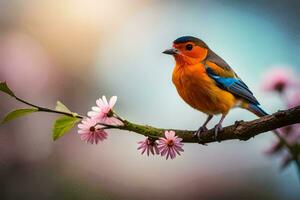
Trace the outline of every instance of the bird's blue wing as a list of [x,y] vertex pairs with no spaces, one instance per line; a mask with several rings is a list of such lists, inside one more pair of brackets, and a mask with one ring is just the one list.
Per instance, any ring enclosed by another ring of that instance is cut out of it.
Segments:
[[217,84],[219,87],[237,96],[249,101],[251,103],[256,104],[254,105],[259,105],[259,103],[247,86],[242,80],[237,77],[222,77],[216,74],[211,67],[207,66],[206,67],[206,71],[209,77],[213,79]]

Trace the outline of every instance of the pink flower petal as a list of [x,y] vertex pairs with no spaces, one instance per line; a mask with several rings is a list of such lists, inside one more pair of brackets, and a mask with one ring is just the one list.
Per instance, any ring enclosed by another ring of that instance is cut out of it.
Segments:
[[105,98],[107,97],[103,95],[102,98],[102,99],[104,106],[105,106],[109,105],[107,99]]
[[264,77],[262,86],[263,90],[268,91],[274,91],[281,92],[287,88],[287,87],[294,86],[298,85],[300,83],[297,83],[295,76],[293,71],[286,67],[282,67],[278,68],[274,68],[266,72]]
[[97,100],[96,101],[96,105],[101,108],[102,107],[104,106],[102,99],[101,98]]
[[170,151],[170,155],[171,159],[174,159],[176,156],[176,154],[173,148],[170,148],[169,151]]
[[159,152],[161,156],[166,156],[166,159],[170,158],[173,159],[177,156],[175,155],[180,155],[180,152],[183,152],[182,145],[183,147],[183,143],[181,143],[182,139],[177,136],[176,136],[174,131],[165,131],[165,138],[160,138],[158,142],[157,149]]
[[96,112],[100,112],[102,110],[98,107],[94,106],[93,108],[92,106],[92,110]]
[[100,99],[96,100],[96,104],[97,106],[92,107],[92,111],[89,111],[87,115],[92,118],[97,120],[97,121],[102,123],[104,124],[111,125],[122,126],[123,125],[122,121],[114,117],[110,116],[109,115],[110,112],[115,104],[116,104],[117,98],[116,96],[111,97],[109,101],[109,104],[105,96],[102,96],[102,98],[98,98]]
[[117,96],[114,96],[110,98],[109,105],[110,108],[113,108],[117,100]]
[[103,126],[95,125],[98,123],[95,119],[91,118],[84,118],[78,126],[79,130],[78,131],[79,136],[80,134],[80,139],[88,143],[93,144],[97,144],[107,138],[107,133],[102,129],[100,129],[104,127]]
[[157,149],[157,145],[156,141],[154,141],[151,139],[148,138],[148,136],[145,140],[138,142],[139,145],[137,149],[140,150],[141,150],[141,154],[145,154],[143,153],[147,152],[148,157],[150,154],[155,155],[154,149]]

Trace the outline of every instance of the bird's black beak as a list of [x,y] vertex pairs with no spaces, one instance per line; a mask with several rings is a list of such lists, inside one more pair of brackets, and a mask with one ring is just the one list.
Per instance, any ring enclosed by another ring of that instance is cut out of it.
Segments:
[[162,53],[172,55],[174,55],[178,53],[178,50],[174,48],[170,48],[172,49],[168,49],[162,52]]

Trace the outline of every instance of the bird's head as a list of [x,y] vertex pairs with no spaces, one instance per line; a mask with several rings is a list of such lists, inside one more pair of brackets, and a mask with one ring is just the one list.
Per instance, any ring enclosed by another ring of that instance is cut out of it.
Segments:
[[173,42],[173,47],[170,49],[165,50],[163,53],[166,54],[173,55],[175,59],[178,64],[195,64],[200,62],[205,59],[208,54],[209,48],[203,41],[195,37],[189,36],[184,36],[177,39]]

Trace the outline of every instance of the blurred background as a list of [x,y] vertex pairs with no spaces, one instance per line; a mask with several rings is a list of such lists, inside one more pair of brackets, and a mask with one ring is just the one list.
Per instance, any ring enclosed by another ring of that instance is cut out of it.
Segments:
[[[172,58],[161,53],[165,49],[171,47],[173,39],[185,35],[192,35],[203,39],[213,50],[227,61],[254,92],[264,108],[271,113],[286,107],[278,95],[264,92],[261,88],[262,79],[267,71],[276,66],[288,68],[296,73],[300,72],[300,28],[299,24],[300,12],[300,1],[245,1],[231,0],[225,1],[213,0],[207,1],[107,0],[62,0],[58,1],[42,0],[0,0],[0,81],[6,80],[15,93],[31,102],[48,107],[54,107],[57,99],[62,101],[74,111],[84,114],[95,104],[95,100],[104,94],[108,96],[118,95],[116,110],[122,116],[134,122],[167,128],[196,129],[205,119],[205,115],[193,110],[180,99],[171,81],[171,76],[174,63]],[[160,157],[148,157],[137,151],[137,141],[143,140],[143,136],[123,131],[109,131],[109,139],[99,145],[88,145],[80,140],[75,129],[56,142],[52,142],[51,131],[53,122],[58,116],[51,114],[37,113],[0,126],[0,199],[202,199],[300,199],[300,185],[295,166],[291,164],[285,171],[279,171],[280,160],[266,156],[264,152],[276,139],[271,133],[262,134],[246,142],[231,141],[206,145],[185,144],[183,155],[173,160],[166,160]],[[4,94],[0,94],[0,118],[14,108],[25,107]],[[225,120],[225,125],[230,125],[236,120],[250,120],[257,117],[245,111],[235,108]],[[219,120],[218,116],[210,123],[211,127]]]

